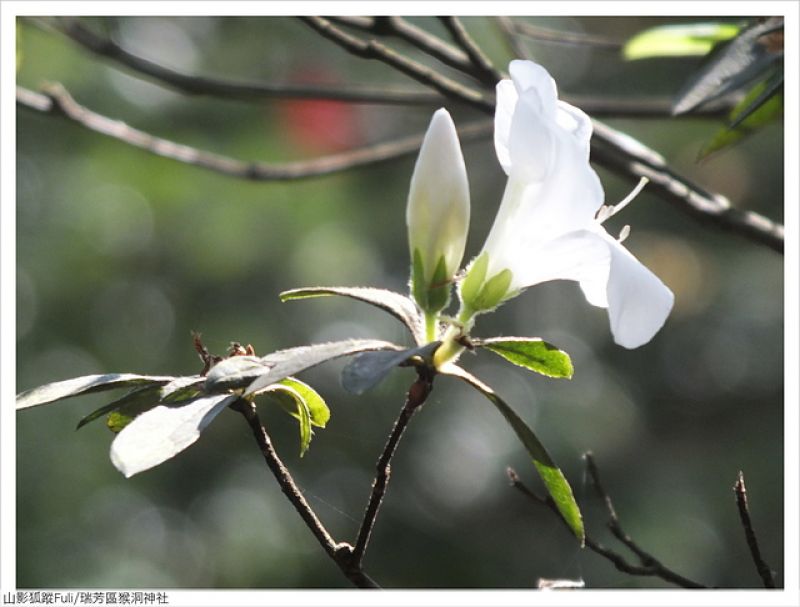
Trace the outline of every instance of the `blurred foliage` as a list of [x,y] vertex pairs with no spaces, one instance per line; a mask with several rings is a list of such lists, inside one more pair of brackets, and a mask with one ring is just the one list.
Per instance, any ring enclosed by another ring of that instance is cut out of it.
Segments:
[[[406,291],[409,264],[403,214],[414,158],[299,183],[247,183],[149,155],[52,117],[19,111],[17,129],[17,390],[68,377],[117,371],[180,375],[200,371],[190,331],[202,331],[210,351],[220,354],[232,340],[253,344],[258,352],[350,336],[406,340],[403,327],[380,311],[342,297],[280,304],[279,291],[309,285],[367,285]],[[751,511],[766,561],[783,572],[783,258],[765,248],[697,222],[645,191],[615,222],[634,226],[626,245],[674,290],[677,304],[666,326],[649,345],[631,352],[612,344],[605,311],[590,307],[573,283],[543,284],[479,320],[475,335],[537,335],[569,351],[576,372],[569,383],[524,372],[495,357],[464,358],[464,365],[489,384],[536,430],[573,485],[590,533],[607,545],[603,510],[583,474],[581,453],[592,449],[624,526],[640,545],[682,574],[718,587],[760,586],[738,520],[731,487],[740,468],[746,474]],[[17,418],[17,584],[21,587],[349,587],[273,482],[240,416],[224,411],[196,445],[160,467],[126,481],[108,461],[109,431],[98,423],[73,433],[76,422],[103,402],[93,396],[20,413]],[[392,465],[392,481],[364,563],[370,575],[387,587],[535,587],[537,578],[584,578],[588,587],[663,587],[663,581],[628,576],[577,544],[550,511],[533,506],[509,486],[504,469],[510,464],[534,485],[527,455],[497,412],[478,394],[444,376],[403,440]],[[424,130],[434,108],[381,107],[316,101],[245,103],[182,96],[132,76],[75,48],[68,40],[22,23],[18,83],[36,89],[43,81],[59,81],[90,108],[167,138],[234,156],[269,161],[301,158]],[[406,80],[381,64],[354,59],[289,18],[123,18],[93,21],[143,56],[189,72],[279,82],[319,80],[406,85]],[[261,411],[280,453],[335,538],[352,539],[365,506],[376,461],[414,372],[400,369],[363,397],[348,395],[338,386],[339,361],[301,374],[330,405],[331,418],[306,458],[298,458],[296,423],[274,406]],[[720,127],[715,119],[681,118],[607,121],[661,152],[675,170],[729,197],[733,204],[782,221],[782,123],[770,124],[734,148],[695,165],[696,150]],[[615,52],[529,40],[530,55],[551,71],[563,92],[615,96],[672,96],[698,67],[699,59],[656,58],[627,63]],[[468,256],[479,252],[499,203],[504,181],[489,140],[464,145],[473,204]],[[547,27],[623,39],[676,18],[548,18],[530,20]],[[492,21],[467,17],[465,24],[500,66],[510,59]],[[601,170],[608,201],[621,200],[629,186]],[[448,106],[457,124],[475,116],[472,111]],[[435,20],[418,19],[419,24],[441,34]]]

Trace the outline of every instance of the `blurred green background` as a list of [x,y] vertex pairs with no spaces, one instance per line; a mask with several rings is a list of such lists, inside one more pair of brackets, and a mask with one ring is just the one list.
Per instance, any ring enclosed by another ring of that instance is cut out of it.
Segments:
[[[332,299],[280,304],[281,290],[314,285],[367,285],[405,291],[409,265],[403,212],[414,158],[296,183],[249,183],[153,156],[54,117],[18,110],[17,315],[18,391],[60,379],[106,371],[186,375],[201,370],[189,332],[199,330],[211,352],[222,353],[233,340],[252,344],[258,352],[352,336],[409,342],[399,322],[361,303]],[[627,246],[674,290],[677,304],[665,327],[650,344],[632,352],[613,345],[605,311],[588,306],[575,283],[542,284],[478,321],[476,335],[539,335],[570,352],[577,371],[571,381],[550,380],[515,368],[487,352],[463,357],[465,366],[489,383],[534,427],[572,482],[592,536],[624,553],[604,528],[605,514],[583,472],[582,452],[592,450],[626,531],[667,566],[702,583],[722,587],[759,587],[731,492],[738,470],[745,472],[754,523],[765,559],[783,580],[783,257],[767,248],[699,223],[646,191],[610,227],[612,233],[631,223]],[[126,481],[107,459],[112,435],[100,421],[75,433],[77,420],[110,399],[100,394],[17,414],[17,584],[21,587],[350,587],[279,491],[240,416],[224,412],[195,445],[169,462]],[[509,487],[505,471],[510,464],[531,487],[539,483],[523,449],[501,417],[477,394],[443,377],[399,446],[389,488],[364,565],[383,587],[534,587],[538,578],[583,578],[589,588],[668,586],[657,579],[626,576],[591,551],[581,551],[554,516]],[[86,53],[60,35],[20,22],[18,84],[32,88],[57,80],[87,107],[163,137],[243,159],[281,161],[304,158],[423,131],[434,108],[285,101],[247,103],[181,95],[135,77]],[[89,21],[99,32],[108,27],[126,48],[178,70],[265,82],[413,83],[379,63],[354,59],[292,18],[129,18]],[[340,360],[301,375],[325,396],[333,414],[327,429],[317,432],[308,455],[299,459],[296,422],[277,409],[261,411],[273,440],[313,507],[338,540],[352,540],[367,499],[377,458],[414,373],[399,369],[375,390],[357,398],[340,389]],[[698,148],[722,125],[719,119],[607,119],[662,153],[676,170],[743,207],[782,221],[782,123],[771,126],[734,148],[696,164]],[[673,95],[701,60],[654,59],[626,64],[616,52],[530,41],[529,50],[557,79],[561,92],[635,98]],[[489,139],[463,145],[474,207],[467,256],[478,253],[496,212],[505,181]],[[676,19],[630,18],[530,18],[537,25],[624,39],[647,27]],[[492,20],[468,17],[464,22],[500,67],[511,58]],[[609,203],[623,198],[631,185],[600,169]],[[480,116],[476,112],[447,103],[458,125]],[[434,19],[416,19],[422,27],[446,35]]]

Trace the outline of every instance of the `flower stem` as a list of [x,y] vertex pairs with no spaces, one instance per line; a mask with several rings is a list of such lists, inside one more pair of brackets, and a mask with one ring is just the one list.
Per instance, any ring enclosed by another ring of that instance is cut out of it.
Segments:
[[437,334],[437,314],[426,311],[425,314],[425,319],[426,341],[429,343],[436,340]]

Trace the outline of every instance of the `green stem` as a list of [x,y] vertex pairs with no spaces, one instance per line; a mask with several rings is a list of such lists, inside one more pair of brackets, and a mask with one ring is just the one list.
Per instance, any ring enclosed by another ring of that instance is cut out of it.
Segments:
[[437,327],[438,320],[437,319],[437,314],[425,311],[425,318],[426,342],[430,343],[436,339]]

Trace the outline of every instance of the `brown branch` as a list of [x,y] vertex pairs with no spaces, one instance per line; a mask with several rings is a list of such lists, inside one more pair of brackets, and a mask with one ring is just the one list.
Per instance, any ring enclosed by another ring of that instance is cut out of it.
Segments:
[[[421,145],[423,135],[410,136],[393,141],[308,160],[285,163],[274,163],[248,162],[205,151],[158,137],[129,126],[125,123],[94,112],[76,102],[61,85],[50,85],[45,95],[17,86],[17,105],[46,114],[64,117],[88,129],[157,155],[233,177],[256,181],[287,181],[322,176],[345,170],[374,164],[416,153]],[[459,131],[459,136],[465,141],[490,137],[492,126],[488,120],[469,124]]]
[[496,21],[503,35],[503,38],[507,45],[513,56],[522,59],[530,59],[530,54],[528,50],[519,40],[516,35],[516,30],[514,22],[510,17],[504,16],[497,16]]
[[[628,536],[621,529],[617,515],[610,498],[598,480],[597,470],[591,455],[587,453],[585,457],[589,471],[598,493],[605,503],[609,516],[608,525],[614,535],[638,556],[640,561],[639,565],[631,564],[620,554],[602,545],[587,534],[585,536],[585,546],[594,552],[610,561],[617,570],[630,575],[650,577],[656,577],[684,588],[706,588],[706,587],[667,568],[651,555],[643,550]],[[508,467],[507,473],[512,486],[532,500],[549,508],[559,519],[572,536],[572,532],[560,514],[553,500],[549,497],[545,498],[540,496],[523,484],[516,472]]]
[[774,574],[772,570],[762,558],[754,528],[753,528],[748,506],[746,489],[743,472],[739,471],[737,480],[733,488],[735,494],[737,506],[748,546],[755,565],[765,588],[772,589],[776,588]]
[[350,53],[361,58],[378,60],[452,99],[456,99],[466,104],[491,114],[494,110],[494,102],[491,97],[440,74],[431,68],[404,56],[374,39],[366,40],[350,34],[332,24],[329,20],[319,17],[299,17],[305,23],[314,29],[324,37],[332,41]]
[[594,132],[592,139],[592,159],[601,165],[630,180],[646,177],[652,182],[648,189],[699,221],[739,234],[782,253],[784,246],[784,226],[756,213],[733,208],[727,198],[719,194],[712,194],[690,180],[675,173],[660,155],[629,136],[619,132],[600,122],[593,120]]
[[425,402],[432,388],[433,375],[424,367],[417,367],[418,378],[410,388],[407,395],[405,403],[395,423],[381,455],[376,463],[376,476],[374,480],[370,497],[359,530],[352,555],[352,565],[359,570],[361,565],[379,509],[383,500],[389,480],[391,471],[391,460],[398,444],[412,416]]
[[470,62],[474,69],[474,76],[489,86],[494,86],[503,76],[501,72],[494,67],[489,59],[468,33],[460,19],[454,16],[448,16],[439,18],[454,40],[466,54]]
[[244,399],[239,399],[230,407],[243,415],[251,429],[267,465],[275,477],[283,492],[323,548],[339,567],[344,575],[356,586],[362,588],[380,588],[371,578],[361,570],[360,563],[354,567],[351,557],[353,547],[346,543],[336,543],[307,502],[272,445],[270,438],[259,418],[254,404]]
[[[288,99],[322,99],[357,103],[431,106],[441,102],[441,96],[428,90],[414,91],[385,87],[375,88],[356,85],[317,85],[257,83],[240,82],[218,78],[190,75],[171,69],[130,52],[112,40],[96,33],[75,19],[60,19],[54,27],[83,48],[97,56],[107,59],[137,74],[188,95],[208,96],[248,101],[279,98]],[[30,20],[38,27],[50,27],[39,20]]]

